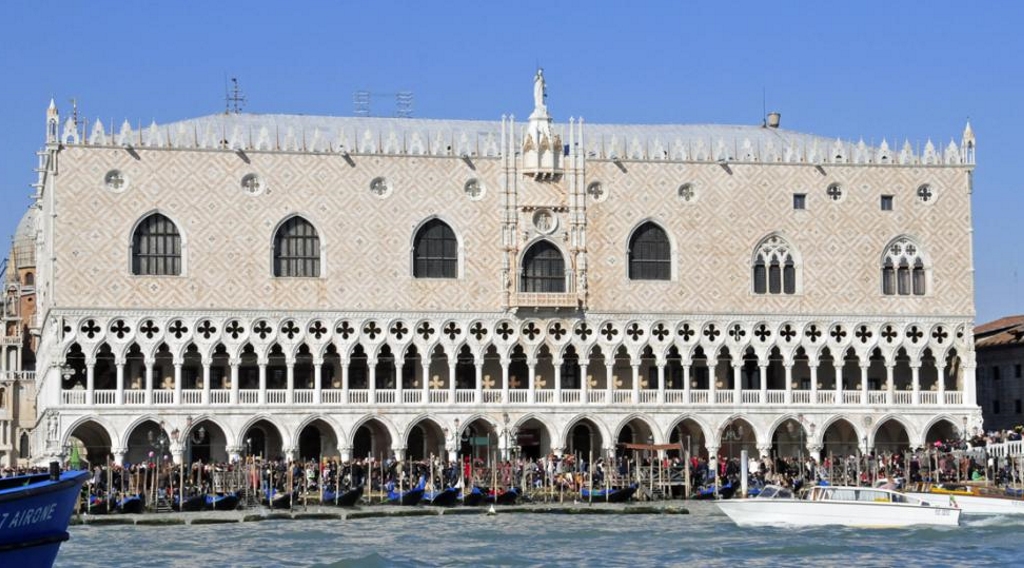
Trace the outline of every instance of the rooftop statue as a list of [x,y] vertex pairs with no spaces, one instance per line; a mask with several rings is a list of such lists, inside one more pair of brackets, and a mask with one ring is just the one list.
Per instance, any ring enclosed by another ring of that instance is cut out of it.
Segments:
[[535,111],[546,111],[544,99],[546,94],[546,87],[542,69],[538,67],[534,80],[534,91]]

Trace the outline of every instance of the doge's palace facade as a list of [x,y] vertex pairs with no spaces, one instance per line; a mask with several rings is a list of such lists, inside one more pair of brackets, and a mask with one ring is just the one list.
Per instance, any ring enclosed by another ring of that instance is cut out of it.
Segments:
[[782,130],[774,114],[764,126],[678,125],[592,125],[579,118],[556,124],[547,109],[544,76],[537,72],[532,112],[526,120],[475,121],[224,114],[164,125],[108,127],[62,119],[51,103],[37,189],[38,423],[32,438],[33,457],[57,456],[76,444],[89,460],[140,461],[162,429],[175,459],[229,460],[246,455],[317,457],[544,454],[613,452],[618,442],[689,443],[695,451],[736,455],[742,450],[813,455],[919,446],[981,425],[974,380],[971,191],[975,141],[969,125],[960,144],[871,146]]

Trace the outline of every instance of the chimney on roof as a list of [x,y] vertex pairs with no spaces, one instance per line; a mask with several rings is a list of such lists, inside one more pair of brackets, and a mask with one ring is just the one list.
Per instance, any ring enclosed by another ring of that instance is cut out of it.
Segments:
[[766,123],[768,127],[773,128],[779,128],[781,118],[781,114],[777,112],[768,113]]

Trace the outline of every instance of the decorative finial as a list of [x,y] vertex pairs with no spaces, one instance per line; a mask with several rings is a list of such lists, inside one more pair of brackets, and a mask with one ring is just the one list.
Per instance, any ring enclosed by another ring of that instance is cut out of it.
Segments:
[[968,143],[973,146],[975,143],[975,137],[968,116],[968,118],[963,134],[963,139],[964,143]]

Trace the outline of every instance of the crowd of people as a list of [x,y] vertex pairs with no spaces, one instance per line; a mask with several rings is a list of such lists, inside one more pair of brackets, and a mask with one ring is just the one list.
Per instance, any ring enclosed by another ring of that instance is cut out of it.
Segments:
[[[625,451],[616,456],[588,460],[589,456],[549,454],[536,459],[521,457],[493,462],[466,457],[458,461],[448,461],[436,456],[425,460],[407,460],[363,458],[342,462],[337,459],[299,460],[249,458],[231,463],[205,463],[198,461],[184,467],[166,461],[116,465],[111,462],[87,465],[93,473],[87,484],[90,493],[115,501],[126,495],[143,495],[152,505],[191,495],[238,492],[247,504],[256,505],[269,494],[292,493],[305,502],[318,502],[324,491],[340,492],[355,487],[363,487],[368,502],[384,502],[388,490],[410,489],[422,480],[428,490],[438,491],[447,487],[518,488],[527,499],[551,501],[578,498],[580,489],[638,485],[637,499],[653,499],[704,496],[718,492],[726,497],[741,486],[743,468],[738,458],[691,456],[688,460],[676,452],[651,451]],[[748,487],[754,490],[769,484],[798,489],[810,484],[871,485],[886,481],[902,487],[925,483],[944,483],[989,480],[999,484],[1022,483],[1021,460],[994,460],[984,454],[985,445],[1021,439],[1021,427],[1012,430],[985,433],[966,439],[939,440],[926,449],[903,452],[883,452],[837,456],[829,454],[816,461],[809,455],[779,455],[764,459],[752,453],[747,462]],[[46,471],[46,468],[6,468],[0,474],[4,477]]]

